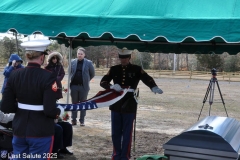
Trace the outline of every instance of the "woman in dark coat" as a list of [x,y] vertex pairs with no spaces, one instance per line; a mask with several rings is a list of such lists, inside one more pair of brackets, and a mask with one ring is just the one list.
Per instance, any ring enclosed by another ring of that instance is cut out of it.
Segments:
[[[72,125],[68,122],[63,121],[60,119],[58,120],[56,120],[55,129],[54,141],[53,148],[53,153],[57,153],[57,158],[59,158],[60,159],[65,157],[60,154],[65,154],[72,155],[73,153],[69,151],[67,151],[69,150],[65,147],[72,146],[72,138],[73,132]],[[62,91],[63,91],[61,82],[64,77],[65,73],[62,64],[62,56],[59,52],[53,51],[55,52],[50,53],[47,60],[48,63],[45,69],[49,70],[56,74],[56,81],[58,89],[57,91],[56,98],[58,100],[62,98],[63,98]]]
[[61,81],[63,80],[65,73],[65,72],[62,65],[62,59],[63,59],[61,54],[59,52],[55,52],[55,51],[49,54],[47,62],[48,62],[47,66],[44,68],[51,71],[56,74],[56,81],[58,89],[57,92],[57,96],[56,98],[57,100],[63,98],[62,91],[62,85]]

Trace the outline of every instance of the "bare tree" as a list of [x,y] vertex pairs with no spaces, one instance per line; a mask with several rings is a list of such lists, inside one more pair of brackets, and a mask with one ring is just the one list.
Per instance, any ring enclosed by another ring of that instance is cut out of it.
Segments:
[[179,62],[180,64],[180,55],[178,54],[176,54],[176,59],[177,65],[176,66],[176,70],[179,70],[180,66]]

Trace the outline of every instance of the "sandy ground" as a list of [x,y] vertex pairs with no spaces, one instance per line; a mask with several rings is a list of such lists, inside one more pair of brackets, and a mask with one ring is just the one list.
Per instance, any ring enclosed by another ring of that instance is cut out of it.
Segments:
[[[133,139],[132,152],[132,160],[147,154],[164,154],[163,144],[173,137],[179,134],[196,123],[202,107],[203,105],[203,110],[200,119],[204,118],[209,115],[209,110],[211,115],[222,116],[226,116],[225,108],[227,110],[229,117],[240,120],[239,111],[239,107],[240,101],[239,97],[240,89],[239,91],[240,82],[229,82],[219,80],[220,89],[225,103],[225,107],[224,107],[216,84],[215,86],[214,95],[211,111],[208,98],[204,104],[203,102],[211,77],[207,80],[199,80],[160,78],[154,80],[164,92],[162,95],[156,95],[150,91],[151,90],[141,82],[139,84],[140,93],[137,117],[136,134],[135,142]],[[85,127],[73,126],[74,133],[73,138],[73,145],[68,149],[74,152],[74,156],[66,156],[65,159],[92,160],[110,160],[112,151],[110,120],[110,113],[108,107],[104,108],[87,111]],[[103,90],[99,85],[101,76],[96,76],[91,82],[91,89],[88,98],[93,97],[98,91]],[[64,94],[64,98],[60,101],[63,103],[67,101],[67,94]],[[67,78],[66,76],[63,82],[66,88],[67,84]]]

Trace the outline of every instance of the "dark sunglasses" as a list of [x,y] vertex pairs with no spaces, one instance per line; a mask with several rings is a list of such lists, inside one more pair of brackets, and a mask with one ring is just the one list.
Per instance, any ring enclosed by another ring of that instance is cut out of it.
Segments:
[[56,57],[52,57],[52,61],[54,59],[59,59]]

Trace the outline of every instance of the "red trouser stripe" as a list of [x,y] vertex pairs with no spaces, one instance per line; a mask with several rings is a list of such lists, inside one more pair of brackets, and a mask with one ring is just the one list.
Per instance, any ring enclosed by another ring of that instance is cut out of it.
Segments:
[[[54,140],[54,136],[52,136],[52,139],[50,148],[49,153],[52,153],[53,146]],[[51,158],[52,157],[48,156],[48,160],[51,160]]]

